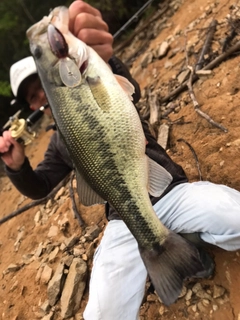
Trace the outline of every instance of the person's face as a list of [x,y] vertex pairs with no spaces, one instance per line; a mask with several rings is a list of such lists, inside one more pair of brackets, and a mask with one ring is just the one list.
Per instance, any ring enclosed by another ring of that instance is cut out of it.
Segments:
[[[35,110],[39,109],[39,108],[47,103],[47,100],[39,78],[36,78],[28,84],[28,85],[25,92],[25,98],[27,102],[29,105],[30,109]],[[51,111],[50,108],[46,108],[44,112],[49,115],[51,115]]]

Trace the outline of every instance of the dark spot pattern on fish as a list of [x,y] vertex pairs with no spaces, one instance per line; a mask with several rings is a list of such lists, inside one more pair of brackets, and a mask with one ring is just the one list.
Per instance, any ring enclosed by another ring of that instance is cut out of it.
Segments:
[[[126,184],[125,178],[119,170],[118,166],[115,161],[116,153],[113,149],[113,146],[106,142],[106,128],[102,127],[94,114],[92,110],[93,106],[87,105],[84,106],[79,104],[77,108],[80,114],[81,120],[78,125],[77,119],[72,118],[64,107],[64,116],[57,120],[61,132],[72,159],[76,167],[83,175],[90,185],[101,197],[109,202],[119,213],[127,224],[133,227],[131,231],[134,234],[137,230],[141,236],[137,238],[144,244],[150,240],[155,242],[157,240],[150,227],[140,212],[140,208],[137,206],[136,201],[132,200],[133,195]],[[98,172],[105,172],[105,175],[98,178]],[[118,124],[110,123],[111,127],[115,128]],[[72,97],[75,101],[76,97],[73,93]],[[67,127],[68,135],[64,134]],[[64,104],[71,108],[67,102]],[[101,143],[96,143],[96,140],[103,142]],[[122,157],[126,156],[126,161],[128,156],[123,154]],[[117,135],[117,130],[113,130],[115,131]],[[72,131],[72,135],[69,134]],[[124,162],[122,165],[125,166]],[[68,128],[73,128],[72,130]]]

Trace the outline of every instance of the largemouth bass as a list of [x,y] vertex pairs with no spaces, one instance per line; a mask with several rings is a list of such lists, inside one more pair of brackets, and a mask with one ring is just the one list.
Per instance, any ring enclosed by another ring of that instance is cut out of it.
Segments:
[[133,86],[124,78],[114,76],[110,68],[99,56],[94,50],[72,35],[68,29],[68,9],[64,7],[57,7],[49,15],[28,29],[27,34],[30,44],[30,49],[35,60],[40,78],[54,117],[58,129],[65,143],[76,169],[82,177],[82,184],[87,185],[89,192],[87,196],[83,195],[82,200],[84,204],[90,204],[101,199],[108,202],[118,212],[138,243],[140,254],[157,293],[163,302],[168,305],[174,302],[180,294],[184,278],[193,276],[199,271],[203,270],[197,250],[180,236],[169,230],[160,222],[152,207],[149,197],[149,193],[156,196],[161,194],[171,181],[172,177],[165,169],[147,157],[145,153],[146,142],[139,116],[130,98],[133,92]]

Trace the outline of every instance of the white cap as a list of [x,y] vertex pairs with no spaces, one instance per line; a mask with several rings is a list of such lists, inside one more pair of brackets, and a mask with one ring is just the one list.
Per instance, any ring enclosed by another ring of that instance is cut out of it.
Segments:
[[29,56],[13,64],[10,69],[10,83],[12,91],[15,97],[17,97],[19,87],[23,80],[24,80],[29,76],[33,74],[37,73],[37,70],[35,62],[32,56]]

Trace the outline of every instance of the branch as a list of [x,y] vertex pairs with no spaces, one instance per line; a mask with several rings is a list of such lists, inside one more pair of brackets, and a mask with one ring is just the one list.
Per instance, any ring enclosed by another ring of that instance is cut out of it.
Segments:
[[202,175],[201,173],[199,161],[196,153],[192,146],[184,139],[181,138],[176,141],[181,142],[183,142],[188,146],[191,151],[192,152],[197,164],[197,167],[199,175],[199,180],[202,181]]
[[64,186],[69,178],[69,174],[65,179],[60,182],[47,196],[41,199],[36,200],[28,204],[6,216],[1,219],[0,220],[0,225],[14,217],[15,217],[31,208],[32,208],[40,204],[45,203],[54,196],[57,192],[59,190]]
[[[227,58],[232,54],[237,51],[240,50],[240,41],[239,41],[227,51],[216,58],[204,67],[203,70],[211,70]],[[175,96],[176,96],[185,90],[187,87],[188,80],[187,79],[184,83],[174,90],[167,96],[162,99],[161,102],[162,103],[166,102],[170,100]],[[192,83],[194,83],[197,79],[198,81],[198,77],[195,73],[192,78]]]
[[216,122],[205,113],[199,109],[199,104],[196,99],[193,89],[192,84],[192,80],[194,73],[193,68],[190,66],[188,66],[191,72],[189,79],[187,83],[187,85],[189,92],[190,98],[192,99],[194,108],[197,113],[204,118],[213,125],[217,127],[225,132],[229,132],[228,131],[225,127],[220,124]]
[[74,213],[75,217],[77,218],[80,225],[82,228],[85,224],[85,223],[81,217],[76,205],[76,204],[73,188],[73,179],[75,175],[75,172],[72,172],[70,180],[69,189],[70,197],[72,202],[72,206]]
[[211,45],[212,40],[214,33],[216,29],[217,24],[217,20],[213,20],[210,25],[208,30],[206,39],[202,49],[197,63],[196,64],[195,71],[202,69],[204,62],[204,56],[208,53],[210,45]]

